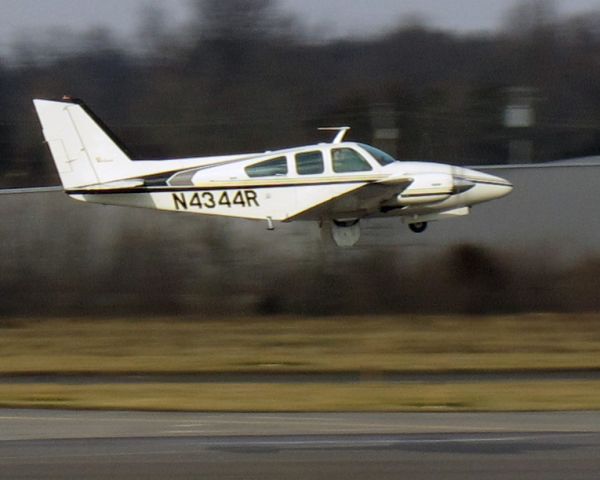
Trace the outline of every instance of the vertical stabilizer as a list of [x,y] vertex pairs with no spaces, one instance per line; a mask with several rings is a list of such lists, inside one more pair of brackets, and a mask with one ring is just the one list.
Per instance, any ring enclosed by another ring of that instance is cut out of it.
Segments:
[[125,178],[131,170],[131,160],[125,149],[109,130],[101,122],[82,102],[75,100],[54,101],[35,99],[34,104],[42,126],[45,139],[48,144],[62,182],[66,190],[96,185]]

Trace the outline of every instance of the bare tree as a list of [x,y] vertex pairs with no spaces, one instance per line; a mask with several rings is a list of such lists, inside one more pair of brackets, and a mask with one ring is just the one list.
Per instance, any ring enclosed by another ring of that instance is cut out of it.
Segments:
[[510,34],[517,37],[528,36],[555,26],[558,23],[559,17],[556,0],[523,0],[507,12],[505,23],[505,30]]
[[275,0],[193,0],[192,5],[194,26],[200,34],[201,38],[213,40],[247,41],[264,40],[283,35],[289,32],[294,22],[291,18],[286,16],[279,11]]
[[140,13],[140,19],[138,27],[137,35],[141,50],[145,56],[162,57],[162,53],[171,36],[171,31],[169,27],[169,20],[168,15],[164,9],[154,4],[149,4],[144,6]]

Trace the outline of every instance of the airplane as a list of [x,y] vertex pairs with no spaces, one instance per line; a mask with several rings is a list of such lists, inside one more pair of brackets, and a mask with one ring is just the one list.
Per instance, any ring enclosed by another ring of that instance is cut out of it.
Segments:
[[174,212],[224,216],[265,221],[269,230],[274,230],[275,222],[316,221],[339,247],[355,246],[360,238],[360,221],[371,218],[401,218],[414,233],[423,233],[431,222],[468,215],[474,205],[505,197],[514,187],[505,179],[467,168],[428,162],[400,161],[373,146],[344,140],[350,127],[328,127],[323,129],[337,132],[332,142],[258,153],[163,160],[134,160],[123,144],[83,101],[68,96],[58,100],[34,99],[34,105],[64,190],[69,197],[83,202],[145,208]]

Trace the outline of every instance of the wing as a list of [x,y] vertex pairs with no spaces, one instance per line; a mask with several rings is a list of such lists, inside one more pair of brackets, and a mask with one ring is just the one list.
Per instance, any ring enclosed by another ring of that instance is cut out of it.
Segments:
[[551,161],[540,163],[518,164],[483,165],[477,166],[469,166],[465,168],[484,171],[487,170],[492,170],[496,171],[500,170],[515,170],[538,169],[542,169],[566,167],[595,167],[600,166],[600,157],[596,156],[592,157],[588,157],[572,159]]
[[315,205],[304,211],[287,219],[286,221],[309,220],[320,220],[326,218],[333,218],[342,219],[347,218],[358,219],[366,217],[374,213],[379,211],[383,204],[391,200],[396,196],[400,194],[413,182],[413,178],[396,178],[393,183],[365,183],[358,187],[322,203]]
[[64,191],[63,186],[49,186],[47,187],[40,187],[22,188],[0,189],[0,195],[28,194],[42,193],[53,192],[60,192]]

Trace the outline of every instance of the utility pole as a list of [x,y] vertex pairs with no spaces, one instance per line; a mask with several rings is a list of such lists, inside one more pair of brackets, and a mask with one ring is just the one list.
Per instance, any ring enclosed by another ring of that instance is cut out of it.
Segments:
[[535,125],[535,111],[534,107],[535,97],[535,89],[527,87],[512,87],[507,90],[508,101],[504,113],[504,125],[509,131],[509,143],[508,148],[509,154],[508,162],[512,164],[517,163],[531,163],[534,157],[533,144],[531,137],[532,129]]
[[371,124],[373,133],[373,145],[397,158],[398,152],[398,144],[400,132],[397,126],[395,110],[393,104],[376,104],[371,106],[370,111]]

